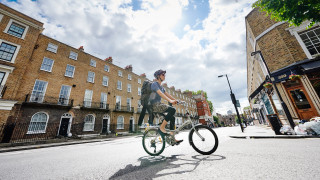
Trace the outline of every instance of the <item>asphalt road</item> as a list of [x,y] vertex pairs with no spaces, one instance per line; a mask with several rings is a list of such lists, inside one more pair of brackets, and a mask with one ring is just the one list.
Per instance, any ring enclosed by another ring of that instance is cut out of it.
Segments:
[[214,154],[207,156],[201,155],[194,151],[187,141],[187,132],[179,134],[177,138],[186,140],[178,146],[170,147],[166,148],[161,156],[151,157],[144,152],[141,142],[142,137],[128,137],[114,140],[95,143],[73,145],[39,149],[2,153],[0,155],[0,180],[13,179],[129,179],[244,179],[319,179],[320,175],[320,170],[319,166],[320,158],[320,138],[294,139],[234,139],[228,138],[229,134],[235,131],[237,127],[215,129],[219,137],[220,143],[218,149]]

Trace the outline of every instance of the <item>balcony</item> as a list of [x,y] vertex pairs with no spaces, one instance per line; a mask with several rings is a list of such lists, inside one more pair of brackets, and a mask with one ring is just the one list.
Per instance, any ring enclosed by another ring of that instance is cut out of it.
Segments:
[[37,104],[54,105],[61,106],[65,106],[69,107],[73,106],[73,99],[65,98],[61,96],[62,97],[57,97],[45,96],[41,93],[35,93],[33,94],[27,94],[25,99],[25,103]]
[[114,111],[125,112],[134,112],[134,107],[126,106],[122,106],[116,105]]
[[82,108],[87,108],[87,109],[89,108],[94,109],[109,110],[109,104],[108,104],[104,102],[95,102],[87,101],[83,101],[83,103],[81,107]]
[[0,99],[3,97],[6,90],[7,86],[3,85],[0,85]]

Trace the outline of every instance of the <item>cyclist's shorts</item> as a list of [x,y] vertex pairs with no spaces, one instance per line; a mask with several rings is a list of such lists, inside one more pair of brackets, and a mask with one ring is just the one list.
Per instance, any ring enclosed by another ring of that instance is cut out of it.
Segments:
[[158,102],[156,104],[155,102],[152,106],[153,112],[164,113],[170,106],[169,105]]

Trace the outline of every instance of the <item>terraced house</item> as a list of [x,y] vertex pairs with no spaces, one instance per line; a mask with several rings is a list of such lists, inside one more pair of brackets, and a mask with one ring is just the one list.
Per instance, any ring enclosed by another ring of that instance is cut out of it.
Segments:
[[[90,135],[96,135],[120,132],[134,132],[138,129],[137,122],[142,108],[140,101],[142,84],[147,78],[145,74],[138,75],[134,73],[132,64],[122,68],[114,64],[112,57],[102,59],[86,53],[83,46],[75,48],[42,34],[43,24],[19,12],[0,4],[0,15],[1,27],[0,38],[0,93],[0,123],[3,124],[0,129],[2,142],[14,142],[23,139],[44,138],[53,138],[59,136],[79,137]],[[167,91],[175,97],[186,101],[188,105],[177,107],[177,125],[182,124],[186,109],[189,109],[194,119],[197,116],[195,101],[190,97],[173,87],[169,88],[165,86]],[[147,114],[145,121],[149,118]]]
[[[247,57],[247,77],[248,95],[254,118],[260,121],[260,123],[266,122],[270,122],[274,129],[279,129],[279,127],[286,124],[294,126],[294,123],[300,120],[307,120],[320,114],[320,85],[319,87],[320,77],[319,71],[320,65],[320,23],[315,24],[312,28],[306,29],[309,22],[304,22],[300,27],[289,27],[288,22],[275,22],[256,8],[251,11],[246,17],[246,37]],[[273,83],[268,88],[267,82]]]

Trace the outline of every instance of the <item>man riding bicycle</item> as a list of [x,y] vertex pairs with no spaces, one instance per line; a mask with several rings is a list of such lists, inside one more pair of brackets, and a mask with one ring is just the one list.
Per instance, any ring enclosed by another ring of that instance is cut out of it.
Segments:
[[[167,113],[158,131],[161,136],[172,135],[173,135],[172,131],[169,135],[165,129],[166,124],[167,125],[168,121],[170,121],[170,130],[174,130],[175,120],[174,113],[175,115],[176,110],[175,108],[166,104],[161,103],[161,98],[163,98],[173,105],[177,104],[177,100],[165,91],[165,90],[161,85],[161,83],[165,80],[166,72],[166,71],[160,69],[154,73],[154,77],[156,78],[156,81],[151,84],[151,88],[152,92],[150,96],[150,100],[151,106],[154,112],[163,113]],[[184,140],[175,140],[177,145],[183,141]]]

